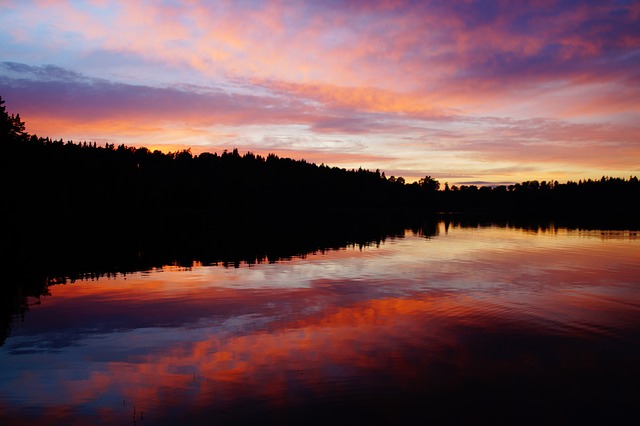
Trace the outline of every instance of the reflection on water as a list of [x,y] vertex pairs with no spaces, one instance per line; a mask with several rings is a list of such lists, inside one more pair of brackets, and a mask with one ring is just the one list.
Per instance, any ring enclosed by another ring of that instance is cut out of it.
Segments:
[[640,393],[640,265],[640,240],[630,231],[571,231],[553,228],[535,231],[492,226],[468,228],[442,224],[428,234],[410,231],[374,244],[311,253],[288,260],[249,264],[154,268],[147,271],[90,278],[63,285],[53,285],[14,327],[0,351],[0,422],[57,424],[296,423],[351,423],[377,419],[389,423],[476,423],[488,421],[516,424],[542,422],[621,424],[634,412]]

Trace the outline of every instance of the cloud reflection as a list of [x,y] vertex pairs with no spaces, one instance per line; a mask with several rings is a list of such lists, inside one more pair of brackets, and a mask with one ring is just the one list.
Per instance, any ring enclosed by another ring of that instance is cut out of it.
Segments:
[[[635,289],[639,249],[634,239],[553,229],[541,232],[490,227],[467,229],[441,224],[439,236],[428,240],[412,233],[377,246],[312,254],[287,262],[229,268],[215,267],[173,268],[51,287],[51,294],[29,313],[26,323],[19,323],[0,354],[1,364],[13,367],[1,370],[0,404],[11,421],[20,416],[58,423],[73,419],[83,424],[102,419],[107,423],[131,420],[133,407],[149,421],[177,421],[181,416],[252,415],[283,413],[312,401],[332,405],[359,398],[390,404],[407,404],[406,396],[430,399],[453,392],[460,397],[471,398],[469,383],[487,384],[486,401],[501,394],[500,385],[510,389],[512,376],[531,386],[558,373],[578,378],[607,358],[631,367],[635,361],[634,352],[620,352],[608,343],[635,336],[640,304]],[[615,370],[602,377],[618,380]],[[41,407],[28,413],[21,409],[27,406]],[[525,396],[536,389],[520,388]],[[564,390],[572,381],[558,383]]]

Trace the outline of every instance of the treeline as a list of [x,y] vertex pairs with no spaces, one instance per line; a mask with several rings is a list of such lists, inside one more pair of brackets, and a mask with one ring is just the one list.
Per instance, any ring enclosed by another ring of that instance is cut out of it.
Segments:
[[107,145],[102,147],[91,144],[55,141],[32,136],[23,141],[11,144],[2,150],[7,154],[3,166],[12,180],[5,191],[15,203],[15,208],[82,209],[89,206],[118,211],[196,210],[212,212],[221,211],[250,211],[261,212],[294,208],[300,210],[391,206],[415,204],[410,192],[401,190],[403,185],[386,181],[379,173],[366,170],[347,170],[269,155],[265,157],[248,152],[242,155],[235,148],[232,152],[193,154],[188,150],[171,153],[152,152],[145,148]]
[[392,212],[451,212],[505,214],[562,214],[597,215],[609,212],[628,215],[640,193],[640,186],[637,177],[624,178],[604,177],[600,179],[566,183],[532,181],[506,186],[488,187],[444,185],[429,176],[414,183],[406,183],[403,178],[387,177],[378,170],[346,169],[314,164],[270,154],[265,157],[248,152],[241,155],[236,148],[229,152],[194,155],[189,150],[167,153],[123,145],[66,142],[27,134],[19,116],[8,115],[0,98],[2,153],[2,215],[18,217],[25,212],[36,212],[43,217],[94,214],[98,211],[122,213],[143,212],[201,212],[211,215],[242,217],[295,215],[313,212],[334,212],[372,210]]
[[265,214],[271,211],[298,211],[388,207],[426,205],[417,185],[406,185],[400,180],[386,179],[379,171],[349,170],[284,158],[271,154],[265,157],[248,152],[242,155],[235,149],[230,152],[194,155],[189,150],[167,153],[122,145],[66,142],[26,134],[19,117],[9,117],[3,109],[4,122],[13,121],[2,135],[2,189],[5,213],[40,210],[43,214],[98,209],[113,211],[178,211],[235,212]]
[[468,186],[445,188],[438,196],[438,207],[443,211],[454,212],[481,213],[497,215],[542,216],[547,219],[557,219],[578,221],[582,218],[591,223],[595,220],[610,221],[620,221],[626,223],[637,222],[637,201],[640,197],[640,183],[635,175],[629,178],[603,177],[597,180],[587,179],[576,182],[570,181],[563,183],[532,180],[507,186],[486,187]]

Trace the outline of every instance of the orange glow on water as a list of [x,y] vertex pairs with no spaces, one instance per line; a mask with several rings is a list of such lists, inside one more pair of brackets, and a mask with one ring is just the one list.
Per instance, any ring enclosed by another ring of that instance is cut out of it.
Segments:
[[[638,318],[637,259],[640,253],[637,237],[633,232],[596,232],[559,229],[533,230],[493,227],[466,228],[439,223],[436,234],[427,238],[408,230],[403,237],[390,238],[376,245],[318,252],[286,261],[228,268],[217,266],[172,267],[50,287],[51,293],[28,313],[28,323],[19,326],[6,345],[25,359],[45,356],[49,344],[53,354],[46,370],[18,367],[6,381],[17,389],[28,389],[29,402],[43,406],[42,415],[66,420],[78,405],[97,404],[101,415],[111,423],[131,418],[134,405],[148,421],[166,419],[177,406],[192,413],[221,412],[234,404],[252,401],[285,410],[297,401],[348,398],[371,389],[392,389],[396,392],[449,389],[463,383],[467,374],[487,383],[516,374],[536,375],[549,369],[548,353],[530,350],[556,335],[566,342],[553,357],[552,369],[593,368],[599,357],[567,342],[624,336],[632,332]],[[516,346],[493,346],[504,339]],[[0,405],[23,404],[19,398]],[[91,414],[78,420],[91,422]],[[0,396],[8,393],[0,387]]]

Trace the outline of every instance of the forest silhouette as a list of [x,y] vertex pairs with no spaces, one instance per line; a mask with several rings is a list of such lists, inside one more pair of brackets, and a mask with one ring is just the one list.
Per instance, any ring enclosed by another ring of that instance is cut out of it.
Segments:
[[632,218],[635,214],[630,203],[640,195],[640,184],[635,176],[629,178],[605,177],[564,183],[533,180],[506,186],[444,185],[428,175],[414,183],[407,183],[403,177],[386,177],[384,172],[359,169],[349,170],[271,155],[265,157],[248,152],[242,154],[237,150],[193,155],[189,149],[167,153],[142,147],[108,144],[99,147],[95,142],[67,142],[27,134],[19,115],[9,115],[0,97],[0,129],[2,141],[2,216],[18,218],[34,211],[42,222],[53,218],[58,220],[89,215],[94,217],[120,215],[145,216],[169,213],[196,213],[211,217],[238,219],[275,218],[321,214],[323,220],[352,211],[377,211],[386,214],[403,214],[407,212],[434,213],[438,212],[564,216],[583,217]]

